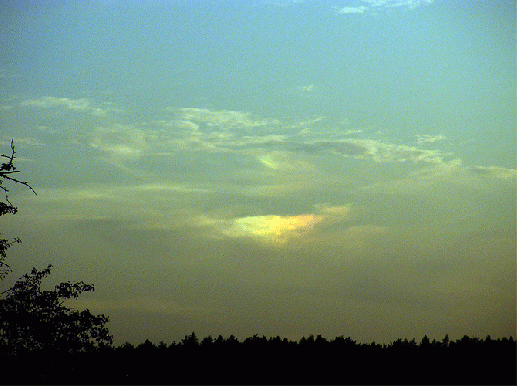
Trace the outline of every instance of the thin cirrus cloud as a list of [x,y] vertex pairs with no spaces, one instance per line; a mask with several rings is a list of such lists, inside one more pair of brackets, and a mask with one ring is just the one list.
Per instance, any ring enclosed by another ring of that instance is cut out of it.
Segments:
[[[370,138],[366,139],[348,139],[348,134],[361,134],[362,130],[341,131],[341,137],[328,141],[327,130],[320,134],[311,127],[319,124],[324,117],[296,122],[284,122],[280,119],[258,117],[246,112],[226,110],[215,110],[203,108],[170,108],[165,110],[173,113],[173,119],[147,122],[141,122],[137,125],[130,125],[115,123],[90,128],[90,133],[81,133],[91,147],[109,154],[114,158],[129,160],[149,153],[166,155],[173,151],[246,152],[252,152],[260,163],[272,169],[280,169],[280,158],[288,159],[288,154],[299,152],[316,154],[328,152],[349,157],[371,159],[377,162],[402,162],[407,161],[431,163],[441,163],[447,155],[437,150],[425,149],[403,145],[392,144]],[[96,106],[87,99],[79,99],[47,97],[22,101],[19,106],[47,109],[59,107],[102,117],[115,110]],[[418,145],[432,143],[444,140],[445,136],[418,135],[417,140]],[[288,166],[284,161],[283,166]]]
[[342,14],[358,14],[363,13],[369,8],[365,6],[361,6],[353,7],[347,6],[338,9],[337,13]]
[[92,105],[90,100],[83,98],[76,99],[64,97],[58,97],[44,96],[36,99],[29,99],[21,102],[20,106],[25,108],[29,107],[46,109],[62,107],[67,109],[83,111],[86,111],[93,115],[102,117],[107,115],[109,109]]
[[367,3],[362,5],[352,6],[335,7],[336,13],[339,14],[361,14],[380,11],[392,8],[397,8],[414,9],[422,5],[430,4],[435,0],[363,0],[362,3]]
[[275,126],[280,124],[280,121],[276,119],[263,119],[257,118],[246,112],[226,110],[215,110],[200,108],[179,108],[168,110],[174,112],[179,119],[187,121],[193,120],[201,123],[205,123],[211,127],[215,126],[231,128],[237,128],[249,130],[256,128],[268,126]]
[[[465,166],[454,153],[428,148],[447,139],[443,134],[435,135],[422,134],[417,136],[416,146],[393,143],[385,139],[377,138],[370,132],[362,129],[334,130],[331,126],[325,129],[325,116],[288,122],[280,118],[267,118],[240,111],[220,110],[201,108],[167,108],[165,112],[171,114],[170,118],[153,121],[139,122],[129,125],[116,122],[117,109],[104,109],[106,116],[97,117],[99,125],[77,134],[87,146],[108,156],[107,161],[123,171],[138,174],[138,169],[131,166],[135,160],[152,156],[166,160],[175,154],[186,152],[225,153],[238,155],[243,159],[272,172],[287,172],[314,171],[310,156],[334,155],[378,163],[409,163],[443,166],[421,172],[414,170],[404,179],[417,179],[421,182],[439,178],[449,178],[452,166],[466,175],[478,174],[495,178],[513,178],[515,170],[485,166]],[[43,97],[24,101],[19,104],[21,108],[33,107],[37,109],[64,108],[79,114],[89,115],[101,108],[86,99]],[[24,143],[45,143],[44,138],[27,138],[22,139]],[[391,181],[392,188],[400,182]]]
[[[207,109],[203,108],[168,108],[164,110],[172,116],[168,119],[140,122],[130,125],[116,122],[119,111],[113,107],[106,108],[83,98],[79,99],[51,97],[45,97],[23,101],[18,105],[22,108],[32,107],[38,109],[65,108],[80,114],[90,115],[102,110],[97,119],[98,124],[78,134],[87,146],[126,162],[130,162],[136,158],[152,155],[167,157],[176,152],[191,151],[206,151],[218,153],[228,152],[250,156],[264,166],[273,170],[280,170],[298,167],[296,155],[300,153],[312,155],[328,153],[358,159],[371,160],[375,162],[409,162],[428,164],[439,164],[452,161],[457,158],[453,153],[429,148],[429,145],[437,144],[447,138],[443,135],[417,134],[416,146],[397,144],[385,139],[377,138],[370,132],[360,129],[336,130],[331,126],[325,127],[325,116],[295,121],[287,121],[280,118],[266,118],[240,111]],[[42,145],[44,138],[19,137],[26,144],[32,143]],[[40,130],[41,135],[53,130]]]
[[[308,121],[301,131],[300,123],[284,123],[280,119],[262,118],[254,117],[247,113],[235,111],[186,108],[174,110],[176,114],[176,119],[157,123],[171,130],[167,133],[170,142],[178,148],[187,150],[234,151],[245,151],[251,149],[261,149],[266,152],[283,151],[293,153],[300,151],[306,153],[314,153],[330,152],[352,157],[370,158],[377,162],[392,161],[404,161],[425,162],[432,163],[441,162],[446,155],[437,150],[421,149],[405,145],[399,145],[383,142],[373,139],[346,139],[351,134],[361,133],[361,130],[342,131],[341,137],[330,141],[321,137],[326,137],[327,131],[321,133],[309,127],[318,123],[324,118],[320,118],[312,122]],[[275,163],[270,161],[272,154],[264,154],[258,157],[261,163],[276,169]],[[435,142],[442,138],[432,138],[426,135],[420,143]]]
[[[503,191],[513,191],[517,180],[517,170],[505,168],[476,166],[472,167],[465,166],[460,159],[454,159],[447,162],[438,163],[428,168],[414,170],[403,177],[380,183],[375,183],[361,187],[360,191],[367,191],[372,193],[393,194],[399,194],[408,195],[434,192],[435,197],[442,196],[446,197],[454,191],[460,189],[465,193],[473,190],[478,191],[492,192],[499,194]],[[449,187],[447,191],[440,189],[436,192],[436,188],[445,184]]]
[[[263,117],[240,111],[199,108],[168,108],[169,117],[159,120],[136,122],[130,125],[117,122],[117,110],[113,109],[94,126],[78,134],[84,146],[105,155],[104,162],[119,169],[121,173],[149,180],[144,183],[103,187],[99,186],[86,190],[82,187],[58,189],[51,195],[53,201],[109,200],[130,204],[134,195],[148,196],[160,202],[164,194],[182,201],[185,195],[199,194],[209,197],[220,194],[231,194],[239,203],[242,197],[271,197],[279,200],[287,194],[317,189],[322,177],[330,184],[339,183],[339,173],[323,174],[315,161],[332,156],[352,159],[365,165],[371,162],[383,165],[406,163],[410,168],[406,174],[373,183],[366,183],[354,188],[355,192],[417,194],[441,183],[452,183],[477,189],[487,189],[515,179],[516,170],[497,167],[465,165],[457,155],[429,147],[438,145],[446,139],[444,135],[417,135],[416,145],[396,144],[384,138],[375,138],[375,133],[359,129],[336,130],[331,126],[325,129],[325,116],[295,121],[279,118]],[[304,235],[314,234],[314,230],[330,222],[328,213],[300,211],[285,216],[272,210],[267,213],[256,213],[249,207],[248,215],[234,216],[231,211],[222,217],[201,216],[197,211],[189,212],[187,223],[212,228],[217,235],[227,237],[245,237],[280,244]],[[180,176],[173,174],[166,181],[158,182],[152,179],[164,177],[162,169],[148,168],[144,170],[141,166],[154,159],[166,168],[181,168],[182,161],[177,165],[172,163],[192,152],[207,155],[205,163],[212,159],[209,155],[226,154],[240,163],[243,170],[234,170],[233,182],[217,183],[217,171],[210,180],[205,172],[192,178],[194,165],[191,161],[188,174]],[[79,114],[89,115],[98,107],[89,100],[64,98],[45,97],[21,102],[20,108],[33,107],[37,109],[64,108]],[[141,226],[169,228],[167,216],[156,216],[149,212]],[[40,138],[25,138],[24,143],[45,143],[46,132],[40,131]],[[78,213],[86,213],[87,207],[81,204]],[[135,211],[130,209],[129,216]]]
[[430,143],[434,143],[436,142],[445,140],[446,138],[444,135],[440,134],[438,135],[417,135],[417,143],[419,144]]
[[72,109],[82,110],[86,110],[90,107],[90,103],[86,98],[76,99],[64,98],[44,96],[40,98],[23,101],[20,105],[23,107],[31,106],[41,108],[49,108],[61,106]]
[[131,157],[139,157],[147,148],[149,141],[145,132],[144,131],[129,125],[114,124],[108,127],[99,127],[94,129],[90,136],[89,145],[93,148],[98,149],[122,158]]

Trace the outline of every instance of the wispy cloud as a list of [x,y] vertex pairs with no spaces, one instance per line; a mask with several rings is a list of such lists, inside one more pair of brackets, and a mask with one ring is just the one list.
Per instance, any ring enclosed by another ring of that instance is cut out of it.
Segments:
[[507,188],[513,189],[517,179],[517,170],[497,167],[484,167],[480,166],[470,167],[464,165],[460,159],[455,159],[449,161],[435,164],[428,168],[414,170],[403,177],[386,182],[378,183],[362,187],[361,190],[376,192],[381,192],[387,194],[415,194],[421,192],[428,192],[435,191],[436,186],[440,186],[446,183],[449,188],[459,187],[466,192],[470,189],[490,191],[497,187],[501,188],[505,183]]
[[115,124],[108,127],[99,127],[94,129],[90,136],[89,146],[110,153],[117,157],[132,158],[140,156],[147,148],[147,139],[148,135],[142,130],[129,125]]
[[198,108],[178,108],[170,110],[175,113],[179,119],[208,124],[210,127],[215,126],[229,128],[237,128],[249,130],[255,128],[267,126],[275,126],[280,124],[280,121],[276,119],[258,118],[247,112],[224,110],[214,110]]
[[314,84],[310,84],[305,86],[300,86],[296,88],[301,92],[305,94],[306,93],[313,93],[317,90],[317,86],[314,85]]
[[[368,158],[378,162],[401,162],[408,161],[430,163],[440,163],[449,155],[436,150],[393,144],[373,139],[349,139],[350,134],[361,134],[363,130],[340,130],[330,136],[327,130],[311,130],[315,126],[321,127],[325,118],[321,117],[311,120],[287,123],[278,119],[255,117],[248,113],[236,111],[189,108],[173,109],[177,119],[158,123],[169,129],[167,134],[169,143],[179,149],[192,150],[247,152],[254,149],[262,149],[261,154],[257,157],[260,162],[271,168],[277,168],[281,159],[287,159],[289,154],[300,152],[314,154],[328,152],[356,158]],[[443,138],[439,136],[433,137],[423,135],[418,144],[437,142]]]
[[468,171],[488,177],[494,177],[498,179],[506,180],[510,180],[517,179],[517,169],[511,169],[491,166],[491,167],[476,166],[467,169]]
[[262,3],[266,5],[284,7],[302,3],[306,0],[262,0]]
[[42,108],[50,108],[54,107],[61,106],[72,109],[83,110],[88,109],[91,103],[86,99],[84,98],[78,99],[62,98],[46,96],[37,99],[33,99],[24,101],[19,104],[23,107],[32,106]]
[[348,5],[341,7],[334,7],[337,14],[354,14],[373,13],[393,8],[397,8],[414,9],[422,5],[430,4],[435,0],[362,0],[363,5],[356,5],[352,6]]
[[[5,146],[10,146],[11,140],[13,140],[15,145],[18,146],[20,145],[26,147],[30,146],[31,147],[40,147],[44,146],[44,143],[32,137],[18,137],[14,136],[16,137],[7,138],[4,140],[0,140],[0,145]],[[16,159],[19,159],[18,155]]]
[[[40,201],[45,200],[54,207],[64,203],[73,207],[78,219],[105,215],[128,222],[128,226],[147,229],[176,229],[178,225],[197,228],[204,236],[245,238],[280,245],[312,236],[323,237],[322,230],[344,221],[351,211],[339,209],[340,199],[336,197],[327,207],[313,206],[320,198],[314,192],[341,189],[347,194],[350,181],[354,181],[353,194],[420,194],[438,185],[445,184],[483,190],[515,180],[516,170],[490,166],[466,166],[457,155],[436,148],[446,137],[442,135],[418,135],[415,146],[391,142],[388,135],[381,135],[366,129],[337,129],[322,116],[299,120],[264,117],[241,111],[194,108],[168,108],[169,115],[160,120],[141,121],[130,124],[115,123],[115,118],[98,120],[80,133],[81,145],[100,156],[97,160],[123,172],[115,175],[112,169],[106,169],[101,173],[111,173],[114,179],[108,184],[91,184],[86,188],[41,189]],[[34,99],[35,106],[60,106],[89,115],[91,104],[63,98]],[[366,234],[369,228],[374,235],[385,230],[379,224],[350,224],[347,238],[341,226],[341,236],[351,240],[352,235]],[[386,176],[375,180],[361,178],[358,171],[373,167],[387,170]],[[279,209],[287,197],[302,197],[305,204],[292,207],[288,214]],[[121,212],[106,214],[96,208],[103,202],[110,205],[115,202]],[[133,205],[136,199],[147,204],[145,213]],[[183,205],[187,206],[186,212],[178,210]],[[251,197],[261,203],[251,204]],[[352,231],[350,226],[363,227]],[[206,209],[211,205],[214,213]]]
[[441,135],[416,135],[418,144],[431,143],[433,143],[444,140],[447,138],[445,136],[440,134]]
[[310,141],[296,145],[290,142],[291,149],[297,149],[309,153],[315,153],[328,152],[358,159],[370,159],[376,162],[403,162],[407,161],[429,163],[439,163],[443,162],[445,157],[452,155],[436,150],[421,149],[417,147],[389,143],[382,141],[371,139],[338,139],[333,141],[323,140]]
[[[311,119],[282,121],[281,119],[257,116],[247,112],[227,110],[217,110],[202,108],[172,108],[166,110],[173,115],[168,119],[139,122],[132,125],[114,122],[114,115],[110,118],[100,116],[96,121],[97,125],[77,133],[77,138],[92,148],[104,153],[111,164],[127,170],[128,163],[140,158],[155,156],[166,158],[177,152],[231,153],[253,158],[260,164],[272,170],[293,170],[300,167],[309,170],[310,166],[307,160],[299,160],[299,154],[334,154],[357,159],[368,159],[378,162],[392,162],[439,163],[444,162],[452,155],[439,150],[391,143],[387,141],[373,138],[359,138],[366,135],[361,129],[348,129],[338,130],[331,127],[326,128],[325,117],[321,116]],[[32,106],[45,109],[60,107],[91,115],[99,109],[106,112],[105,108],[97,107],[85,99],[43,97],[21,102],[22,107]],[[427,145],[443,140],[444,136],[418,135],[416,145]],[[51,130],[46,127],[43,132]]]
[[396,7],[406,7],[412,9],[422,5],[430,4],[435,0],[365,0],[374,6],[379,7],[387,7],[391,8]]
[[342,7],[337,10],[337,13],[342,14],[358,14],[363,13],[368,10],[368,7],[364,6],[358,6],[354,7],[347,6],[343,7]]
[[23,100],[20,104],[21,107],[30,107],[46,109],[61,107],[63,108],[80,111],[86,111],[93,115],[101,117],[106,116],[110,110],[109,108],[96,106],[91,103],[91,101],[85,98],[76,99],[61,97],[44,96],[40,98]]
[[135,195],[142,194],[159,194],[157,193],[178,194],[207,193],[210,191],[204,188],[183,184],[161,182],[159,183],[149,183],[125,186],[115,185],[116,186],[104,185],[91,186],[87,188],[80,187],[54,188],[43,188],[39,190],[41,197],[38,197],[38,201],[45,202],[57,202],[64,203],[72,201],[80,201],[82,202],[104,200],[109,201],[123,201]]
[[257,160],[265,167],[276,171],[285,171],[294,172],[302,170],[309,172],[313,170],[312,165],[308,162],[303,160],[298,157],[294,156],[291,152],[285,151],[266,151],[262,152],[258,151],[256,156]]

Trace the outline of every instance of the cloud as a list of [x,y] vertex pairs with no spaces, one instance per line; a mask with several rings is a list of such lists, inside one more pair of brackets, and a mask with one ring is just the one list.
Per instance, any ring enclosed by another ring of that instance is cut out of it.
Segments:
[[38,197],[38,201],[49,202],[59,202],[63,203],[73,201],[78,201],[82,202],[94,200],[111,200],[116,196],[117,188],[95,187],[89,188],[69,188],[57,189],[55,188],[51,189],[45,188],[39,189],[40,197]]
[[229,231],[228,234],[234,237],[245,236],[250,236],[259,238],[274,239],[278,239],[303,235],[313,228],[315,224],[321,221],[323,217],[312,214],[303,214],[305,215],[287,216],[272,215],[264,216],[247,216],[233,220],[233,225]]
[[90,136],[89,146],[111,154],[116,157],[129,158],[139,157],[148,147],[148,138],[151,134],[129,125],[116,124],[108,127],[99,127],[93,130]]
[[363,143],[356,141],[345,140],[325,141],[322,140],[318,141],[314,141],[306,144],[306,151],[312,146],[315,151],[327,151],[338,154],[348,156],[365,156],[369,151],[368,147]]
[[[90,135],[89,146],[104,151],[121,160],[129,160],[146,155],[161,155],[165,157],[175,152],[189,151],[215,153],[232,153],[255,158],[264,166],[273,170],[294,170],[298,168],[309,170],[310,166],[307,161],[302,162],[293,156],[297,153],[317,154],[328,153],[359,159],[370,159],[376,162],[391,162],[442,163],[450,154],[436,150],[395,144],[374,139],[349,139],[350,134],[360,134],[364,131],[358,129],[336,130],[324,128],[324,117],[296,122],[283,122],[278,119],[256,117],[247,112],[193,108],[170,108],[174,115],[174,119],[142,123],[139,127],[117,124],[95,128]],[[437,142],[445,137],[424,135],[418,137],[418,145]],[[315,124],[320,128],[314,131],[309,128]]]
[[336,7],[334,7],[337,14],[360,14],[380,11],[385,10],[392,8],[399,8],[414,9],[422,5],[430,4],[435,0],[363,0],[361,1],[367,5]]
[[436,187],[446,183],[450,194],[452,188],[456,186],[462,189],[468,188],[483,191],[491,191],[500,189],[501,184],[514,184],[517,177],[517,170],[497,167],[484,167],[480,166],[470,167],[465,166],[460,159],[455,159],[445,162],[436,163],[430,167],[411,171],[410,173],[401,178],[362,187],[361,190],[373,192],[392,194],[415,194],[421,192],[429,192],[436,191]]
[[350,213],[351,209],[351,205],[337,206],[330,205],[329,203],[324,203],[322,204],[316,204],[315,207],[318,213],[319,213],[327,219],[337,219],[341,220],[349,218]]
[[87,99],[83,98],[79,99],[61,98],[45,96],[37,99],[27,100],[20,103],[20,106],[25,107],[36,107],[41,108],[64,107],[76,110],[85,110],[90,108],[90,103]]
[[205,214],[193,217],[193,224],[199,227],[206,227],[215,231],[211,236],[217,238],[246,238],[270,245],[282,246],[294,240],[299,241],[307,240],[310,235],[316,231],[315,227],[326,224],[327,225],[335,224],[348,220],[350,217],[351,205],[339,206],[334,206],[326,203],[314,205],[314,213],[305,213],[297,215],[281,215],[277,214],[263,215],[253,215],[234,217],[221,218],[211,217]]
[[303,93],[312,93],[316,91],[318,87],[313,84],[310,84],[306,86],[301,86],[297,87],[298,90]]
[[405,7],[411,9],[413,9],[422,5],[430,4],[435,0],[364,0],[373,4],[377,7],[383,7],[392,8]]
[[429,135],[416,135],[418,144],[431,143],[433,143],[444,140],[447,138],[443,135],[437,135],[433,136]]
[[224,110],[216,110],[197,108],[171,108],[166,110],[173,113],[173,119],[154,122],[152,124],[163,128],[162,132],[165,137],[161,143],[170,145],[174,149],[186,151],[229,152],[235,152],[241,148],[264,145],[268,143],[282,141],[283,136],[277,132],[285,126],[280,120],[267,118],[258,118],[247,112]]
[[90,100],[85,98],[75,99],[63,97],[57,97],[46,96],[39,98],[25,100],[19,103],[20,107],[28,108],[30,107],[43,109],[62,108],[79,112],[83,112],[98,117],[106,117],[111,112],[115,112],[117,110],[109,106],[109,103],[105,103],[101,106],[95,106]]
[[312,165],[293,156],[292,152],[282,151],[271,151],[267,152],[260,152],[257,156],[257,160],[264,166],[269,169],[277,171],[288,171],[292,173],[303,171],[308,172],[314,169]]
[[204,123],[210,127],[217,127],[225,129],[238,129],[249,130],[261,127],[270,126],[276,126],[280,124],[280,121],[276,119],[255,119],[250,113],[237,111],[225,110],[214,110],[198,108],[176,108],[171,110],[176,114],[179,119],[186,121],[192,121],[200,123]]
[[306,0],[262,0],[262,3],[266,5],[274,6],[285,7],[295,4],[300,4],[304,2]]
[[388,144],[376,141],[365,141],[364,144],[368,151],[367,155],[369,156],[378,162],[403,162],[408,161],[438,164],[444,162],[444,156],[449,154],[445,154],[437,150],[427,150],[405,145],[398,145]]
[[368,10],[368,7],[364,6],[351,7],[347,6],[338,9],[337,13],[342,14],[354,14],[363,13]]
[[[13,137],[2,141],[1,139],[0,141],[0,145],[10,147],[11,142],[11,138],[14,141],[15,147],[19,146],[28,147],[28,146],[35,147],[41,147],[46,145],[34,137]],[[16,158],[17,160],[21,160],[20,159],[17,155]]]
[[398,145],[371,139],[364,140],[358,139],[353,139],[345,140],[339,139],[334,141],[322,140],[311,141],[304,143],[300,143],[296,147],[292,142],[289,148],[310,153],[328,152],[358,159],[371,159],[376,162],[403,162],[408,161],[430,163],[440,163],[444,161],[444,157],[452,154],[445,153],[435,150],[422,149],[405,145]]
[[322,217],[312,214],[304,214],[291,216],[275,215],[265,215],[237,217],[232,219],[222,219],[212,218],[206,215],[200,215],[193,220],[199,227],[208,227],[216,232],[211,235],[217,239],[226,238],[246,238],[271,245],[283,245],[288,241],[301,236],[305,235],[312,230],[315,224],[322,220]]
[[73,201],[79,201],[81,202],[103,200],[116,201],[120,201],[126,196],[131,196],[135,194],[177,193],[180,194],[205,193],[209,193],[210,190],[193,186],[186,184],[179,184],[173,183],[161,182],[159,183],[151,183],[139,184],[131,186],[105,185],[92,186],[88,188],[83,188],[79,187],[73,188],[43,188],[39,189],[40,195],[36,201],[51,202],[59,202],[63,203]]
[[513,169],[497,167],[491,166],[492,167],[474,166],[476,167],[467,168],[468,171],[478,174],[482,176],[491,177],[504,180],[509,180],[517,178],[517,169]]
[[[428,147],[444,140],[444,135],[417,135],[417,145],[397,144],[368,130],[335,128],[322,116],[302,120],[266,118],[243,111],[217,110],[202,108],[174,108],[168,110],[172,115],[161,120],[139,122],[133,125],[100,121],[98,126],[77,134],[83,138],[82,144],[103,154],[97,160],[125,171],[108,187],[97,186],[86,191],[56,192],[55,199],[94,200],[120,200],[125,203],[138,194],[155,198],[159,194],[168,195],[176,200],[187,191],[194,193],[209,187],[204,193],[213,195],[208,201],[221,199],[218,195],[229,195],[244,211],[226,216],[211,216],[211,228],[220,230],[211,233],[221,235],[238,234],[260,239],[259,233],[244,231],[252,228],[250,224],[268,224],[275,221],[289,229],[278,213],[279,204],[274,200],[281,200],[288,195],[304,194],[306,200],[317,199],[313,194],[322,189],[348,188],[350,181],[354,181],[354,191],[413,194],[445,183],[485,189],[482,184],[494,185],[496,181],[512,181],[515,177],[515,170],[489,166],[465,166],[455,154]],[[319,209],[306,211],[301,205],[292,209],[292,216],[315,215],[312,226],[283,232],[277,239],[288,240],[303,230],[310,234],[331,223],[330,214]],[[359,177],[361,168],[370,168],[373,162],[388,172],[375,182]],[[169,217],[152,215],[144,221],[143,227],[171,228]],[[47,105],[72,106],[92,106],[84,103],[70,103],[68,98],[41,98]],[[259,212],[248,204],[250,196],[262,200],[269,196],[270,200]],[[172,182],[156,183],[163,180],[163,170],[168,170]],[[227,167],[233,170],[229,179],[226,174]],[[127,174],[135,177],[131,183],[127,182]],[[195,211],[187,215],[195,218],[199,214]],[[343,168],[347,168],[347,175],[343,176]],[[101,173],[113,173],[110,168]],[[239,223],[236,219],[249,217]],[[276,233],[271,231],[265,240]]]

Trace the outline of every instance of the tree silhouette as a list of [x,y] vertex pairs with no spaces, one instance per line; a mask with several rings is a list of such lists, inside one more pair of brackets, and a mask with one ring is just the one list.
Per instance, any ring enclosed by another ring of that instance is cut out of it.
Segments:
[[426,336],[425,334],[420,343],[420,347],[424,349],[428,349],[430,347],[431,343],[427,335]]
[[26,274],[7,291],[5,299],[0,299],[0,353],[9,355],[36,352],[56,352],[65,353],[94,352],[106,347],[110,347],[112,343],[112,337],[105,325],[109,321],[105,315],[94,315],[88,310],[80,311],[65,307],[62,300],[78,297],[83,292],[94,291],[94,286],[81,281],[77,283],[64,282],[55,286],[54,290],[46,291],[40,289],[42,279],[51,273],[51,264],[45,269],[39,271],[33,268],[30,274]]
[[184,338],[181,342],[181,346],[187,349],[191,349],[196,347],[199,345],[199,341],[195,333],[193,331],[191,335],[186,335]]
[[[34,190],[27,182],[19,180],[14,177],[15,173],[19,173],[19,172],[14,165],[15,153],[15,149],[13,140],[11,140],[11,155],[0,154],[0,158],[5,158],[5,162],[0,163],[0,190],[2,190],[4,194],[3,201],[0,201],[0,216],[7,214],[14,214],[17,212],[17,208],[9,200],[9,195],[8,197],[9,190],[5,184],[8,183],[20,184],[26,186],[35,194],[37,193]],[[9,265],[5,263],[6,253],[7,249],[14,244],[22,242],[19,238],[15,238],[12,240],[1,238],[1,232],[0,235],[0,279],[4,278],[11,269]]]

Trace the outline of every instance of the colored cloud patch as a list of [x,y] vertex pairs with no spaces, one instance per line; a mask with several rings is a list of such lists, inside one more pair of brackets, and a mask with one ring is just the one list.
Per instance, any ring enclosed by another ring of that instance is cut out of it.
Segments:
[[321,221],[324,217],[311,214],[306,215],[290,216],[267,215],[269,216],[251,216],[240,218],[235,221],[231,231],[235,235],[250,236],[262,238],[277,238],[302,235],[312,229],[315,224]]
[[262,215],[237,217],[229,220],[216,219],[205,216],[198,217],[193,221],[199,226],[208,226],[217,230],[220,235],[234,238],[247,237],[252,238],[260,242],[278,244],[282,244],[290,240],[297,239],[311,234],[317,224],[331,224],[338,223],[349,218],[350,208],[347,206],[331,206],[327,204],[318,204],[314,206],[316,212],[297,215]]

